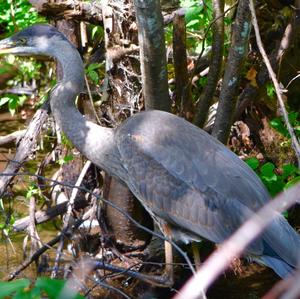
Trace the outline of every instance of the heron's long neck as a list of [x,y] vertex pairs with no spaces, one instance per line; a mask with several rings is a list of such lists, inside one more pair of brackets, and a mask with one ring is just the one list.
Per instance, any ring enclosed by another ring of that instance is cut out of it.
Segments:
[[115,151],[114,149],[113,136],[113,130],[99,126],[86,120],[83,116],[77,109],[75,105],[76,96],[83,90],[84,84],[84,73],[83,64],[80,56],[76,49],[69,47],[67,55],[64,53],[55,55],[55,56],[61,65],[63,73],[63,78],[55,87],[52,91],[50,97],[51,109],[55,119],[61,129],[77,149],[85,156],[95,164],[107,171],[112,172],[111,165],[114,159],[112,156]]

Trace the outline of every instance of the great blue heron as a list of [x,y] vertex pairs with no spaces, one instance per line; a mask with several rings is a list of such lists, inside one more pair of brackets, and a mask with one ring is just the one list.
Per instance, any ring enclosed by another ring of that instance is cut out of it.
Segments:
[[[34,25],[0,42],[0,53],[10,53],[18,55],[47,55],[56,58],[62,66],[63,76],[50,93],[51,107],[55,120],[63,131],[81,153],[99,167],[126,183],[130,189],[149,212],[163,231],[169,230],[173,239],[187,242],[204,238],[216,243],[220,243],[230,236],[240,225],[267,202],[270,196],[254,172],[234,154],[222,144],[202,130],[179,117],[162,111],[151,111],[139,113],[131,117],[116,129],[104,128],[88,121],[79,112],[74,103],[76,96],[84,89],[84,72],[82,60],[76,48],[59,32],[54,27],[47,25]],[[271,224],[247,249],[246,254],[256,261],[271,267],[279,276],[284,277],[297,265],[300,247],[300,237],[279,213]]]

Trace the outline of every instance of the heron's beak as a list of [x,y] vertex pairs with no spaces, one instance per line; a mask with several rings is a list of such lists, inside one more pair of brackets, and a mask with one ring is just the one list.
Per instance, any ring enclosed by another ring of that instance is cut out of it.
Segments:
[[12,50],[16,47],[16,43],[9,38],[5,39],[0,41],[0,54],[4,54],[11,53],[13,54],[14,51]]

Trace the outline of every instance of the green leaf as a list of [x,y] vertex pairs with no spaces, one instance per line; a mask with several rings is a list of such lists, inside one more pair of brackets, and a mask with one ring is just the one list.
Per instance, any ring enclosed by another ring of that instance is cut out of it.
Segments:
[[72,155],[67,155],[61,159],[58,160],[58,163],[61,165],[68,163],[68,162],[73,160],[74,158],[74,156]]
[[39,296],[33,296],[32,292],[30,291],[32,290],[25,290],[27,289],[23,290],[25,289],[17,291],[15,295],[11,298],[14,299],[37,299],[42,298],[38,295]]
[[185,25],[188,27],[192,27],[200,23],[200,21],[196,19],[194,19],[192,20]]
[[40,289],[46,292],[50,299],[56,299],[63,288],[66,282],[62,280],[46,278],[47,277],[42,277],[44,278],[38,278],[36,282],[35,287]]
[[283,123],[282,119],[280,118],[275,118],[270,121],[270,123],[271,127],[278,131],[280,133],[284,136],[286,137],[290,135],[289,134],[288,131]]
[[296,176],[298,177],[295,177],[291,180],[285,185],[284,190],[285,190],[291,187],[300,182],[300,176]]
[[102,64],[98,63],[93,63],[89,65],[87,69],[89,71],[87,72],[100,68]]
[[299,113],[294,111],[292,113],[291,111],[288,115],[288,118],[291,124],[291,125],[295,125],[294,124],[297,120]]
[[258,159],[253,157],[248,159],[247,160],[246,158],[245,163],[249,166],[254,170],[258,168],[259,164],[260,164]]
[[273,84],[272,83],[268,83],[270,84],[267,84],[267,95],[271,98],[273,98],[275,94],[275,89]]
[[[64,287],[65,287],[66,281],[62,280],[55,279],[51,279],[46,277],[44,278],[38,278],[36,282],[35,287],[40,289],[46,292],[50,299],[54,299],[61,298],[60,294]],[[70,293],[70,296],[68,296],[67,292],[64,292],[64,299],[84,299],[84,297],[78,294],[77,293],[74,297],[73,293],[73,289]]]
[[94,83],[98,83],[99,81],[99,77],[97,72],[93,70],[92,70],[87,73],[90,78]]
[[30,280],[26,279],[21,279],[17,280],[9,282],[0,282],[0,298],[4,298],[8,296],[10,296],[14,293],[18,291],[23,290],[26,288],[28,288],[30,284]]
[[264,180],[263,178],[263,181],[265,184],[268,190],[272,197],[276,196],[279,193],[283,190],[285,185],[283,181],[277,177],[276,178],[275,180]]
[[17,107],[18,105],[18,98],[13,97],[13,99],[12,97],[8,103],[8,108],[11,114],[14,115]]
[[195,6],[188,8],[186,12],[185,17],[186,24],[187,24],[192,21],[198,19],[199,21],[199,16],[203,8],[203,6]]
[[284,178],[286,178],[297,173],[298,173],[299,170],[295,165],[291,164],[286,164],[282,166],[283,174],[282,174]]
[[261,173],[263,177],[270,180],[274,180],[274,175],[276,180],[276,174],[274,172],[275,167],[273,163],[268,162],[264,164],[261,168]]
[[10,102],[8,101],[12,98],[8,97],[2,97],[0,100],[0,106],[2,106],[8,102]]

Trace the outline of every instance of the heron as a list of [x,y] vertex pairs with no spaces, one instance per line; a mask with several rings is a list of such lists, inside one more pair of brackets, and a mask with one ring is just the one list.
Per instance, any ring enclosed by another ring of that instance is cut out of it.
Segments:
[[[50,103],[53,116],[61,129],[73,144],[84,156],[106,172],[125,183],[150,214],[164,234],[176,241],[190,242],[205,239],[218,244],[224,241],[243,223],[270,200],[270,196],[258,177],[241,159],[220,142],[201,129],[181,118],[167,112],[153,110],[134,114],[116,128],[106,128],[86,120],[76,107],[75,102],[76,96],[84,90],[84,67],[80,54],[67,38],[54,27],[46,24],[39,24],[27,28],[0,42],[0,54],[10,53],[17,55],[46,55],[54,58],[61,64],[63,77],[50,92]],[[281,214],[274,211],[275,218],[265,231],[247,247],[245,254],[255,261],[271,268],[281,277],[285,277],[297,266],[300,246],[300,237]]]

